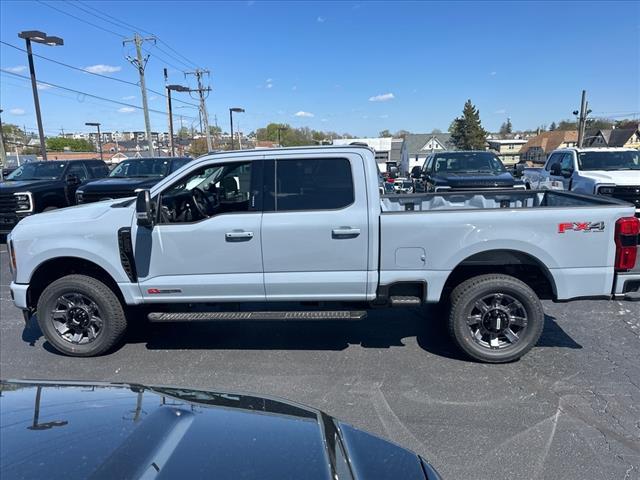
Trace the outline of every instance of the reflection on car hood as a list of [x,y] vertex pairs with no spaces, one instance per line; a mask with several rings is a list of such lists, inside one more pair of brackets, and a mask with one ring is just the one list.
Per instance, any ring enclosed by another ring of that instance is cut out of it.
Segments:
[[49,179],[47,180],[17,180],[15,181],[7,180],[0,182],[0,193],[12,193],[28,191],[36,191],[42,189],[50,189],[62,185],[63,181]]
[[580,171],[580,177],[593,179],[597,183],[605,183],[623,186],[640,185],[640,170],[615,170],[609,171],[599,170],[597,171]]
[[117,384],[79,384],[48,382],[1,382],[0,387],[0,429],[2,436],[0,447],[0,478],[138,478],[142,477],[165,478],[321,479],[350,478],[335,474],[340,470],[340,444],[347,452],[356,478],[397,479],[438,478],[430,466],[415,454],[381,439],[339,422],[319,411],[281,400],[248,395],[199,391],[189,389]]
[[447,185],[453,188],[492,187],[509,187],[514,185],[514,177],[508,172],[484,173],[486,172],[459,172],[455,173],[451,172],[439,172],[434,175],[435,182],[439,185]]
[[145,189],[149,189],[163,179],[163,177],[133,177],[127,178],[107,177],[102,179],[91,181],[80,187],[80,190],[87,193],[100,193],[130,191],[133,195],[135,190],[140,188]]

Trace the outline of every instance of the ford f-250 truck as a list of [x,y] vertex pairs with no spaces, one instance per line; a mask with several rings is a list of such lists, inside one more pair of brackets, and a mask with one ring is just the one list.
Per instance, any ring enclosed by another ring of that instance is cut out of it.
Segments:
[[633,204],[636,209],[636,216],[640,216],[640,151],[627,148],[569,148],[552,151],[543,168],[525,168],[523,172],[523,179],[527,188],[565,190],[588,194],[605,195],[620,199]]
[[[274,319],[363,319],[368,308],[406,306],[449,301],[448,328],[456,344],[473,359],[495,363],[516,360],[537,343],[545,318],[540,299],[619,298],[640,287],[640,270],[635,269],[640,224],[631,205],[612,198],[551,191],[503,190],[380,196],[380,176],[373,151],[366,147],[349,146],[219,152],[196,159],[135,198],[88,204],[25,218],[8,237],[8,248],[13,277],[11,289],[15,304],[26,312],[35,312],[43,334],[57,350],[73,356],[101,355],[123,339],[128,322],[135,322],[135,306],[143,306],[149,320],[157,322]],[[300,303],[294,310],[280,302]]]

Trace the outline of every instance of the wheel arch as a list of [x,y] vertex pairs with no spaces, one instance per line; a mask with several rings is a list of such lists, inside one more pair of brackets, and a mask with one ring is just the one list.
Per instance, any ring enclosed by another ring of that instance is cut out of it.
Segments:
[[475,276],[494,273],[506,274],[519,279],[531,287],[541,299],[557,299],[557,289],[555,280],[546,264],[533,255],[518,250],[502,249],[494,249],[473,254],[460,261],[446,279],[441,295],[440,300],[446,299],[454,288],[465,280]]
[[39,299],[42,293],[47,286],[54,281],[65,276],[73,274],[87,275],[102,282],[110,288],[116,295],[124,306],[126,304],[120,288],[115,280],[110,273],[96,263],[81,257],[65,256],[67,257],[58,257],[47,260],[38,265],[31,276],[27,297],[27,306],[31,309],[35,310]]

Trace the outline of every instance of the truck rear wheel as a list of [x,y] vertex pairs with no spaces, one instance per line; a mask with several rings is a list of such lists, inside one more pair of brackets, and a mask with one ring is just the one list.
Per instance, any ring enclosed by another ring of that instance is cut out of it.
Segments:
[[544,312],[540,301],[535,293],[528,285],[511,276],[499,274],[490,274],[475,277],[465,281],[456,287],[451,294],[451,305],[449,319],[449,331],[455,343],[468,355],[474,359],[489,363],[503,363],[513,361],[523,356],[537,343],[542,332],[544,323]]
[[83,275],[69,275],[52,282],[40,296],[37,307],[37,316],[39,325],[46,339],[60,352],[68,355],[85,357],[101,355],[111,349],[123,339],[127,323],[121,302],[112,290],[102,282],[94,278]]

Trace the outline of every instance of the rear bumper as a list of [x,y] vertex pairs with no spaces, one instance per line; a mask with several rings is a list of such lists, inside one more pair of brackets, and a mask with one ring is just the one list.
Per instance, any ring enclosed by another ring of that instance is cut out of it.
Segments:
[[27,310],[28,306],[27,297],[29,285],[27,284],[19,284],[12,282],[10,286],[11,296],[14,303],[16,307],[23,310]]
[[640,300],[640,272],[633,272],[626,274],[617,274],[614,289],[614,297],[617,299]]

